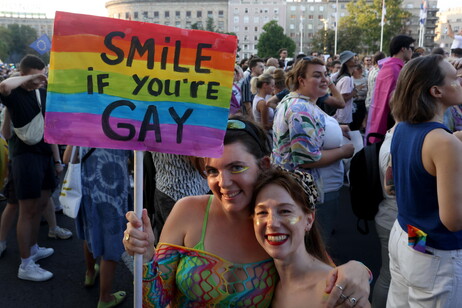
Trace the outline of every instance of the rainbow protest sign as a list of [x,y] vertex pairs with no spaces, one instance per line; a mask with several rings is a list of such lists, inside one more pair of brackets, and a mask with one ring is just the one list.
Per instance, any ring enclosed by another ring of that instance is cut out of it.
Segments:
[[233,79],[236,45],[236,37],[227,35],[195,30],[188,30],[154,24],[60,12],[56,12],[51,55],[45,126],[45,141],[52,143],[96,147],[154,151],[206,157],[217,157],[221,155],[223,138],[225,133]]

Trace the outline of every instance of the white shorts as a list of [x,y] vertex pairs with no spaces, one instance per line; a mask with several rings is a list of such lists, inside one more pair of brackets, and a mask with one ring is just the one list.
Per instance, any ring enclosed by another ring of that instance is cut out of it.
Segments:
[[456,250],[439,250],[427,246],[427,250],[433,254],[423,253],[419,252],[408,246],[408,234],[404,231],[396,220],[390,234],[389,246],[391,283],[388,295],[387,304],[387,308],[411,307],[440,308],[457,308],[462,307],[462,249]]

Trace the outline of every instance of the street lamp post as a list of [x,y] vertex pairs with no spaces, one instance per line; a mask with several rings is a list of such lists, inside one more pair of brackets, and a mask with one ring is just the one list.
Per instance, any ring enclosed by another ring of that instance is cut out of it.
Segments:
[[338,32],[338,0],[336,0],[336,8],[335,25],[335,34],[334,53],[334,57],[337,53],[337,48]]

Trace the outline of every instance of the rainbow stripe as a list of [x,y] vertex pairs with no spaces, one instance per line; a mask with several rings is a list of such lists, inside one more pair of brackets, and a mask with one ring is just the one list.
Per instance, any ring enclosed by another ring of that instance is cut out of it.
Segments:
[[[237,37],[196,30],[187,30],[160,25],[61,12],[57,11],[52,45],[45,123],[45,140],[50,143],[109,148],[155,151],[196,156],[219,157],[222,151],[232,87]],[[178,137],[179,126],[172,115],[172,108],[180,119],[188,109],[193,111],[184,121],[180,144]],[[113,134],[109,134],[102,124],[110,106],[118,101],[129,102],[112,110],[106,122]],[[129,55],[134,42],[139,42],[138,47],[152,46],[151,50],[136,50]],[[144,140],[139,136],[144,124],[148,128]],[[145,119],[146,113],[154,108],[156,113]],[[148,63],[148,55],[153,55],[152,68]],[[198,51],[199,44],[211,44],[204,47]],[[178,67],[190,72],[178,71]],[[200,71],[209,69],[209,74]],[[112,37],[108,34],[117,32]],[[99,78],[101,87],[97,84]],[[152,128],[154,123],[159,125]]]

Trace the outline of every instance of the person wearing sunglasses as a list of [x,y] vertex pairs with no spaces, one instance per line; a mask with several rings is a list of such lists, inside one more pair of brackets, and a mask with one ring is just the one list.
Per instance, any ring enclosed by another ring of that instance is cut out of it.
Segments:
[[[276,284],[279,279],[273,260],[259,244],[254,234],[251,204],[254,192],[254,186],[260,173],[270,167],[269,155],[271,151],[265,131],[255,124],[240,117],[234,117],[229,120],[224,140],[224,150],[221,158],[205,158],[205,172],[212,195],[192,196],[181,199],[175,205],[163,228],[158,246],[154,249],[154,237],[146,210],[144,210],[140,221],[132,211],[126,214],[128,221],[123,242],[128,253],[132,255],[136,253],[142,254],[144,261],[143,294],[145,307],[223,307],[270,307]],[[356,298],[368,297],[368,279],[369,275],[366,267],[358,262],[351,261],[344,265],[332,269],[326,282],[326,292],[330,294],[327,301],[327,307],[334,307],[340,299],[341,289],[347,289]],[[143,226],[144,232],[137,229]]]
[[414,49],[414,39],[405,35],[400,35],[393,37],[389,45],[391,58],[384,63],[377,76],[372,101],[369,110],[366,131],[366,140],[369,140],[373,143],[381,141],[381,139],[375,137],[367,138],[368,134],[373,133],[378,133],[384,135],[393,126],[395,122],[390,112],[390,107],[389,103],[393,92],[396,86],[396,82],[400,72],[405,63],[411,59]]
[[331,82],[327,75],[323,61],[316,58],[307,57],[300,61],[287,75],[287,85],[292,92],[281,101],[276,110],[273,127],[273,145],[272,162],[283,167],[288,170],[301,169],[312,174],[320,191],[320,204],[317,210],[317,218],[320,224],[324,241],[328,244],[334,227],[339,205],[339,196],[340,190],[343,185],[344,171],[342,159],[352,157],[354,150],[353,144],[343,144],[343,135],[348,136],[349,129],[347,125],[340,126],[336,119],[330,116],[316,105],[316,100],[325,95]]

